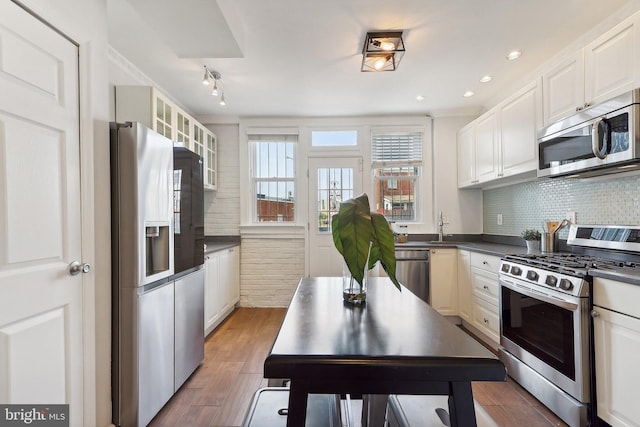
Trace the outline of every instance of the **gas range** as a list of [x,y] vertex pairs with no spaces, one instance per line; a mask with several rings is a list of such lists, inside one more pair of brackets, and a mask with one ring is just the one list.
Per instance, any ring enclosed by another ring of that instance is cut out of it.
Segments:
[[[557,292],[578,297],[587,297],[589,293],[588,279],[590,270],[604,270],[622,275],[631,275],[640,277],[640,259],[621,259],[616,252],[610,252],[604,255],[591,255],[571,253],[549,253],[508,255],[503,258],[500,265],[500,274],[504,277],[511,277],[546,292]],[[640,245],[640,227],[613,226],[572,225],[567,243],[576,247],[614,249],[618,250],[637,251]]]

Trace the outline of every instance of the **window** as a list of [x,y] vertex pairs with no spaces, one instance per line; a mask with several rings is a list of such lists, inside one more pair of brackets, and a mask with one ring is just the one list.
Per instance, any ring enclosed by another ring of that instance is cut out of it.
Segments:
[[249,140],[253,153],[252,178],[255,195],[254,200],[254,222],[295,222],[295,148],[297,141],[297,135],[249,135]]
[[315,130],[311,132],[312,147],[355,147],[357,144],[357,130],[317,131]]
[[318,192],[317,196],[318,202],[318,232],[331,232],[331,219],[339,210],[342,201],[350,199],[354,197],[354,184],[353,169],[348,167],[342,168],[318,168],[317,185]]
[[423,131],[372,131],[372,167],[374,178],[374,204],[376,211],[383,214],[388,220],[397,221],[416,221],[417,215],[418,185],[422,167],[422,153]]

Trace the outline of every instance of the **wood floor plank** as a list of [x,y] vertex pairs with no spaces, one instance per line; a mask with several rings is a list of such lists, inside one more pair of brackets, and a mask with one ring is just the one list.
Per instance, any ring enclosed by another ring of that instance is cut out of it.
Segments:
[[219,427],[240,426],[244,419],[252,398],[256,391],[259,389],[263,379],[261,374],[238,374],[237,379],[220,409],[211,426],[212,427]]

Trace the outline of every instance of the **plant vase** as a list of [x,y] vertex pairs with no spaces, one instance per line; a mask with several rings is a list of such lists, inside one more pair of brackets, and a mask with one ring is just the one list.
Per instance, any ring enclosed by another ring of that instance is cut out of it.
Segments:
[[364,304],[366,301],[367,286],[368,278],[368,270],[365,269],[362,281],[360,284],[351,274],[345,262],[343,266],[343,275],[342,279],[343,285],[343,299],[346,303],[355,304]]
[[540,240],[526,240],[527,253],[532,253],[541,251],[540,250]]

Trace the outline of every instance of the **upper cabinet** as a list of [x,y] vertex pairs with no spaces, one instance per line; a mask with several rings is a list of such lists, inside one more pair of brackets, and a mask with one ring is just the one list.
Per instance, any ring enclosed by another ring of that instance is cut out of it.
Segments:
[[542,96],[540,88],[540,81],[536,80],[522,89],[507,100],[498,105],[499,128],[499,142],[500,150],[499,155],[501,159],[499,163],[498,177],[508,177],[537,171],[537,131],[542,125]]
[[534,177],[537,169],[537,130],[542,124],[542,98],[539,78],[499,104],[459,131],[458,136],[458,188],[473,188],[496,184],[498,179],[518,177]]
[[638,28],[640,15],[636,14],[628,18],[571,56],[543,75],[544,125],[549,125],[584,108],[609,99],[640,86],[640,40],[640,32]]
[[148,86],[116,86],[115,106],[116,112],[116,121],[120,122],[131,121],[139,122],[172,140],[183,145],[203,158],[203,168],[204,188],[210,190],[217,190],[217,138],[212,132],[174,104],[154,87]]
[[588,45],[584,48],[585,62],[585,95],[586,103],[590,105],[607,100],[623,92],[631,90],[640,85],[640,55],[637,50],[640,48],[638,22],[640,14],[635,14],[619,24]]

